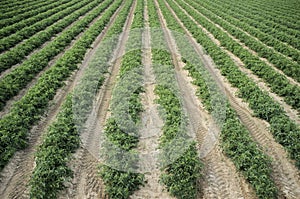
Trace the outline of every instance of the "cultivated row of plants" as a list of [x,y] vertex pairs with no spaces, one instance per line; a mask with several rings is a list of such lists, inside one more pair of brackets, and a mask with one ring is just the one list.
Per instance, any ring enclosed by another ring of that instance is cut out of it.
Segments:
[[[57,34],[61,32],[68,26],[78,19],[78,18],[97,6],[101,1],[101,0],[91,2],[86,0],[64,10],[57,14],[57,16],[53,18],[51,17],[46,20],[50,20],[48,21],[56,20],[56,17],[67,16],[66,17],[51,25],[44,27],[48,27],[46,29],[37,33],[31,37],[20,44],[9,50],[0,55],[0,72],[1,72],[9,68],[15,64],[19,63],[28,55],[41,46],[47,41],[48,41]],[[13,41],[12,43],[8,43],[3,45],[0,47],[6,48],[6,45],[9,49],[9,45],[14,45]],[[0,44],[1,45],[1,40]]]
[[11,11],[16,9],[17,8],[22,8],[28,6],[26,5],[30,6],[35,3],[34,1],[36,0],[27,0],[29,1],[23,0],[19,1],[15,0],[13,1],[6,1],[2,3],[1,3],[0,7],[0,11],[3,11],[4,14],[6,11]]
[[[53,5],[45,12],[40,13],[30,18],[22,20],[18,22],[0,29],[0,38],[1,40],[7,37],[9,37],[5,39],[9,39],[15,34],[13,33],[17,33],[24,28],[28,29],[30,27],[27,27],[33,25],[36,23],[47,18],[56,13],[65,9],[70,6],[74,5],[77,1],[78,0],[72,1],[63,0],[62,2],[57,2]],[[29,30],[28,33],[30,33]],[[37,28],[39,27],[34,27]]]
[[0,17],[2,19],[4,19],[18,16],[19,14],[24,16],[24,17],[28,18],[34,15],[36,15],[35,14],[34,10],[39,8],[41,7],[45,7],[50,4],[56,1],[54,0],[45,1],[41,0],[37,0],[39,1],[35,1],[35,3],[31,5],[26,6],[26,7],[14,9],[11,11],[9,11],[5,10],[5,13],[0,11],[1,12]]
[[252,6],[266,12],[270,15],[275,17],[281,16],[278,18],[282,18],[282,20],[290,20],[291,23],[299,24],[300,17],[296,7],[299,5],[297,3],[293,5],[293,1],[289,1],[289,3],[284,3],[281,1],[277,2],[275,1],[274,0],[272,5],[271,5],[266,1],[251,1],[253,2],[249,2],[251,5]]
[[[268,27],[268,29],[273,28],[280,31],[285,35],[287,34],[291,36],[298,37],[299,33],[296,23],[291,23],[290,20],[291,18],[287,20],[288,19],[283,19],[277,15],[274,17],[270,16],[270,14],[263,13],[263,12],[258,10],[258,9],[253,8],[246,4],[241,4],[237,2],[225,2],[227,3],[223,3],[223,6],[233,11],[238,11],[238,14],[241,14],[246,17],[250,19],[255,20],[260,22]],[[297,20],[298,26],[299,28],[300,24]],[[259,29],[264,32],[265,30],[263,29]],[[216,3],[219,1],[213,1]],[[236,5],[233,8],[232,5]]]
[[[139,29],[143,27],[144,19],[143,15],[144,5],[144,1],[136,1],[136,4],[133,21],[131,25],[129,36],[125,49],[126,53],[122,58],[119,75],[115,86],[112,93],[112,98],[110,105],[111,116],[106,123],[104,132],[105,138],[104,146],[101,153],[104,160],[99,167],[99,173],[105,185],[105,190],[111,199],[122,199],[129,198],[139,187],[145,183],[144,175],[137,172],[139,159],[138,153],[135,148],[136,148],[139,140],[139,125],[141,121],[140,115],[143,110],[143,106],[141,102],[141,97],[140,95],[143,91],[143,80],[142,49],[142,31]],[[129,9],[119,15],[120,19],[123,18],[124,22],[130,12]],[[121,33],[123,27],[116,27],[116,34]]]
[[96,7],[85,16],[81,19],[75,22],[71,27],[64,31],[52,41],[39,51],[31,55],[30,58],[25,61],[19,66],[3,77],[0,81],[0,111],[5,106],[6,102],[14,96],[17,95],[20,90],[26,87],[27,84],[41,71],[47,66],[50,60],[60,53],[64,51],[67,46],[71,43],[74,38],[86,29],[91,22],[111,4],[112,0],[107,0],[101,4]]
[[[291,43],[293,41],[298,44],[299,39],[294,37],[290,37],[276,28],[270,27],[266,25],[261,22],[258,23],[256,19],[252,19],[244,16],[239,13],[243,12],[238,9],[231,11],[227,8],[223,6],[216,4],[211,4],[211,2],[195,3],[193,2],[191,3],[199,8],[200,5],[211,11],[209,14],[213,15],[213,13],[232,24],[237,27],[238,27],[255,37],[268,46],[273,47],[276,51],[272,51],[271,49],[271,53],[275,54],[277,53],[278,57],[284,60],[288,63],[293,63],[289,59],[282,56],[276,52],[277,51],[290,58],[295,61],[299,64],[300,63],[300,59],[299,57],[300,51],[288,45],[282,41],[278,40],[276,36],[278,35],[282,35],[286,38],[289,37],[288,39]],[[261,44],[259,49],[266,49],[262,51],[265,52],[269,47],[265,47]],[[259,51],[257,51],[259,55],[263,54],[266,58],[270,57]],[[233,31],[229,30],[230,34]]]
[[169,4],[190,32],[212,58],[217,66],[220,70],[222,75],[226,77],[233,86],[239,88],[238,95],[249,103],[249,107],[253,110],[255,116],[265,120],[270,123],[270,129],[276,141],[283,145],[288,152],[291,159],[294,159],[297,167],[300,168],[300,143],[299,139],[300,133],[300,128],[291,120],[289,118],[279,104],[270,97],[267,92],[263,92],[247,75],[240,71],[231,58],[203,32],[174,2],[167,0]]
[[[255,74],[266,82],[271,89],[271,91],[284,98],[285,102],[290,105],[296,110],[300,111],[300,87],[296,85],[291,84],[287,78],[283,75],[276,71],[270,66],[265,63],[265,62],[260,60],[258,56],[254,55],[247,50],[243,48],[243,46],[228,36],[228,34],[224,32],[214,24],[206,19],[197,12],[182,1],[178,0],[177,2],[200,24],[204,27],[214,35],[216,39],[220,41],[221,45],[230,51],[244,62],[245,66],[249,69]],[[246,37],[242,39],[245,34],[233,27],[227,26],[226,27],[226,23],[221,25],[226,29],[231,32],[235,32],[234,35],[248,45],[254,45],[256,40]],[[300,80],[300,68],[296,64],[294,67],[290,67],[281,65],[281,66],[286,68],[280,68],[284,71],[293,71],[294,76],[295,74],[299,74],[299,76],[295,76],[295,78]],[[215,22],[221,24],[222,19],[216,17]],[[274,54],[270,53],[270,56],[274,56]],[[241,33],[241,35],[238,34]]]
[[75,126],[73,118],[72,96],[70,93],[67,97],[56,119],[48,128],[43,138],[43,143],[39,146],[35,155],[35,161],[36,165],[32,174],[30,181],[30,198],[41,199],[48,198],[50,199],[57,198],[59,191],[64,189],[65,185],[64,183],[72,177],[73,173],[67,164],[71,158],[71,154],[79,147],[80,143],[79,133]]
[[[17,32],[11,35],[0,40],[0,51],[1,53],[7,51],[21,42],[22,45],[22,41],[29,38],[33,36],[41,31],[45,31],[45,29],[54,24],[60,20],[64,20],[62,19],[67,16],[73,12],[89,3],[90,2],[86,2],[83,5],[80,1],[76,3],[78,4],[71,5],[62,9],[57,12],[53,13],[52,15],[47,18],[32,25],[24,28]],[[21,55],[22,57],[22,52]]]
[[[48,106],[50,101],[55,97],[56,91],[64,85],[64,81],[70,76],[72,72],[78,68],[77,64],[81,63],[87,51],[95,39],[103,30],[116,10],[117,10],[123,1],[119,0],[110,5],[100,19],[90,26],[74,44],[71,48],[66,51],[62,57],[58,59],[56,63],[38,79],[37,83],[32,87],[28,91],[25,95],[12,106],[11,110],[8,114],[1,118],[0,123],[0,169],[2,170],[9,160],[17,150],[24,149],[27,145],[27,137],[33,124],[35,124],[45,112]],[[98,12],[106,5],[102,4],[95,11],[98,15],[102,12]]]
[[[288,17],[292,18],[292,22],[297,20],[299,18],[300,20],[300,16],[299,15],[295,10],[297,6],[292,2],[294,1],[289,1],[288,5],[287,3],[283,4],[284,3],[276,1],[272,2],[275,3],[271,5],[265,1],[250,1],[252,2],[248,2],[247,6],[251,6],[254,8],[258,9],[263,12],[270,14],[271,16],[275,16],[277,14],[284,19],[288,19]],[[287,10],[286,6],[289,7]],[[295,16],[295,18],[292,17]]]
[[[199,56],[193,48],[192,44],[186,44],[189,43],[188,39],[183,39],[182,34],[173,34],[175,38],[176,43],[185,63],[185,68],[194,79],[193,83],[198,86],[197,94],[201,99],[205,107],[211,114],[215,116],[216,122],[219,123],[221,131],[221,145],[223,150],[228,157],[231,158],[237,169],[237,170],[241,172],[254,189],[259,198],[274,198],[277,194],[277,190],[271,177],[270,160],[262,151],[260,147],[254,141],[250,135],[248,130],[241,124],[235,111],[231,107],[227,99],[221,100],[220,99],[224,98],[221,89],[216,88],[216,84],[207,70],[203,66],[199,57]],[[161,10],[167,22],[169,29],[181,33],[185,32],[168,9],[162,0],[159,0]],[[222,109],[225,109],[225,113],[221,113]],[[219,117],[220,114],[224,114],[224,117]]]
[[[56,8],[51,5],[56,1],[51,0],[53,1],[49,1],[45,2],[46,1],[37,2],[32,6],[26,7],[22,9],[17,9],[12,12],[5,13],[2,15],[0,15],[2,19],[0,23],[0,27],[3,28],[10,25],[26,19],[30,18],[43,12],[45,12],[51,9]],[[62,5],[60,4],[56,4],[55,6]],[[21,13],[19,16],[18,13]],[[30,12],[26,12],[26,10],[28,11]]]
[[198,181],[201,176],[202,164],[197,150],[196,143],[188,134],[186,112],[184,114],[183,103],[178,86],[176,83],[175,71],[170,53],[166,49],[168,49],[164,36],[156,8],[152,0],[148,2],[149,19],[151,30],[151,43],[152,63],[156,79],[155,94],[159,97],[156,102],[160,105],[161,111],[161,116],[164,121],[164,125],[162,129],[163,133],[160,138],[159,147],[161,151],[160,159],[161,169],[162,173],[160,177],[160,182],[164,184],[171,195],[177,198],[197,198]]
[[[274,50],[269,48],[262,43],[251,37],[242,31],[237,29],[237,28],[226,21],[218,17],[214,14],[211,12],[204,9],[202,9],[201,12],[202,13],[211,20],[215,23],[219,24],[222,27],[231,34],[242,42],[251,49],[258,53],[259,56],[265,58],[273,64],[279,69],[281,70],[287,75],[293,78],[299,82],[300,78],[299,79],[300,73],[299,64],[288,59],[284,56],[278,53]],[[198,22],[199,21],[206,21],[205,19],[198,14],[194,13],[197,17]],[[189,1],[193,6],[195,8],[199,7],[199,4]],[[220,31],[216,26],[214,32],[219,31]],[[225,17],[224,15],[224,18],[230,18],[229,14]],[[212,23],[206,22],[208,24],[211,26]],[[234,43],[236,42],[232,42],[230,43]],[[184,6],[187,7],[187,5]]]
[[25,5],[23,4],[29,3],[29,4],[33,3],[34,0],[27,0],[29,1],[23,0],[18,1],[16,0],[8,0],[4,2],[3,1],[3,5],[2,3],[0,7],[1,9],[5,9],[5,7],[16,7],[14,6],[18,7],[22,7]]
[[85,130],[85,124],[89,116],[93,110],[93,102],[96,94],[101,87],[105,78],[105,74],[110,66],[109,62],[112,58],[113,52],[117,45],[119,38],[112,35],[116,34],[115,30],[121,30],[126,18],[124,13],[127,13],[131,3],[127,3],[120,11],[120,15],[115,20],[106,33],[103,40],[102,40],[84,72],[83,76],[74,89],[71,94],[69,94],[63,104],[59,114],[56,118],[55,122],[51,124],[44,136],[43,142],[36,152],[36,166],[33,172],[30,182],[30,194],[32,198],[56,198],[60,190],[64,189],[64,183],[73,177],[73,172],[67,165],[71,158],[72,153],[79,147],[79,136],[81,132]]
[[[165,113],[164,118],[165,125],[163,127],[163,134],[160,139],[159,147],[162,151],[160,160],[162,167],[162,173],[159,180],[167,187],[168,192],[177,198],[185,199],[189,198],[192,199],[197,197],[198,181],[201,176],[202,164],[197,151],[196,142],[189,140],[190,138],[187,133],[187,125],[183,111],[182,103],[179,98],[170,87],[173,87],[175,81],[174,74],[170,71],[174,70],[171,60],[171,57],[169,52],[162,50],[153,49],[152,52],[153,62],[158,84],[155,89],[155,94],[160,98],[156,101],[161,107]],[[177,154],[177,152],[181,153],[183,154]]]

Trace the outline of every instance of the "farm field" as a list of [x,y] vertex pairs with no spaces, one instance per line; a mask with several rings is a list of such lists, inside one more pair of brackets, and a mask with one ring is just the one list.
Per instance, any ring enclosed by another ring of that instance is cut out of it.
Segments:
[[221,0],[60,0],[2,0],[0,6],[0,198],[62,199],[67,198],[139,199],[150,198],[211,199],[215,198],[250,199],[263,198],[300,199],[300,1],[266,0],[259,1]]

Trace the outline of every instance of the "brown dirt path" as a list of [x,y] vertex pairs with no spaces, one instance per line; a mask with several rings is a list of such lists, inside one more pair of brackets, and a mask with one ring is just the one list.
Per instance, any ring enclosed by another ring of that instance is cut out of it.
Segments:
[[[198,197],[207,198],[253,198],[249,186],[241,176],[239,176],[230,160],[226,157],[224,155],[219,148],[217,142],[210,152],[202,160],[205,166],[204,171],[203,182],[201,183],[202,187],[201,193]],[[188,73],[183,69],[184,65],[181,61],[181,56],[177,48],[176,43],[169,31],[165,31],[165,37],[171,51],[174,65],[175,65],[177,81],[182,95],[183,96],[184,106],[193,127],[192,128],[196,130],[196,137],[200,146],[203,139],[207,133],[212,120],[211,116],[202,108],[203,107],[195,94],[197,88],[191,84],[192,79],[188,77]],[[160,11],[160,19],[164,29],[166,27],[166,23]],[[218,128],[213,128],[213,131],[218,131]],[[156,4],[158,8],[157,1]]]
[[149,26],[148,6],[146,2],[145,4],[144,11],[145,27],[143,35],[143,54],[144,76],[144,83],[145,93],[142,94],[142,102],[144,109],[144,111],[141,116],[142,118],[142,127],[140,130],[140,136],[139,140],[138,149],[141,155],[141,165],[143,169],[141,172],[145,173],[146,184],[133,194],[130,198],[135,199],[172,199],[175,197],[171,197],[164,188],[162,184],[159,183],[159,178],[161,174],[159,166],[158,158],[159,152],[158,148],[159,142],[159,138],[162,133],[163,122],[159,115],[158,109],[158,105],[153,101],[157,98],[154,91],[156,84],[155,80],[155,76],[153,72],[151,57],[151,38]]
[[[133,15],[136,5],[136,1],[135,1],[130,11],[123,32],[125,33],[120,35],[118,46],[113,59],[114,62],[109,70],[109,77],[105,81],[96,98],[95,107],[96,120],[88,121],[88,130],[81,133],[82,146],[74,155],[74,160],[70,164],[75,175],[71,183],[69,183],[67,191],[61,194],[60,198],[76,198],[80,199],[85,198],[108,198],[104,190],[104,185],[101,179],[98,175],[98,171],[97,167],[99,163],[98,157],[100,157],[100,145],[101,133],[105,124],[106,119],[109,117],[109,106],[114,86],[119,72],[122,56],[125,51],[125,46],[133,19]],[[117,12],[113,17],[117,17]]]

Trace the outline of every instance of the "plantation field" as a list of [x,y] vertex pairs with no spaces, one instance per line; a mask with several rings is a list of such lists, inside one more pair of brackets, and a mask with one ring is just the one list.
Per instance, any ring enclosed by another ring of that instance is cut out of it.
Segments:
[[263,198],[300,199],[300,2],[296,0],[251,0],[247,1],[231,0],[60,0],[2,0],[0,7],[0,198],[27,198],[42,199],[87,198],[138,199],[142,198],[183,199],[208,198],[248,199]]

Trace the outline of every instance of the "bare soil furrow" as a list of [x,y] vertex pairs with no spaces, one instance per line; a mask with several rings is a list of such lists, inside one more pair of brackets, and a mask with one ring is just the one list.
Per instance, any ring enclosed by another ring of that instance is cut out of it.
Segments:
[[[251,198],[247,192],[246,194],[244,187],[249,187],[243,179],[237,173],[232,163],[228,164],[230,162],[219,149],[218,145],[217,142],[211,152],[203,158],[204,166],[205,166],[203,179],[202,188],[200,191],[199,196],[205,198],[236,198],[247,197]],[[213,123],[210,115],[206,111],[202,109],[203,105],[202,106],[195,94],[197,88],[191,84],[192,80],[183,68],[184,65],[181,61],[181,56],[177,48],[176,43],[170,32],[166,29],[165,34],[166,40],[172,53],[173,62],[175,66],[177,80],[184,103],[185,108],[192,125],[195,125],[191,128],[196,130],[196,137],[199,145],[203,143],[203,134],[207,134],[209,126]],[[164,29],[166,27],[166,23],[160,11],[160,19]],[[213,130],[218,131],[217,127]],[[158,6],[157,1],[156,4]]]
[[272,164],[273,173],[272,175],[274,179],[277,186],[278,186],[281,193],[280,196],[283,198],[291,198],[295,199],[300,197],[300,183],[299,172],[292,162],[288,159],[288,155],[281,145],[277,143],[267,129],[267,125],[262,121],[256,118],[253,118],[249,112],[245,109],[241,109],[236,100],[231,96],[229,96],[230,101],[232,106],[237,112],[241,121],[242,121],[251,133],[253,137],[258,143],[258,144],[262,146],[265,153],[273,159]]
[[[70,164],[75,175],[71,183],[69,183],[66,192],[62,193],[60,197],[61,199],[66,198],[76,198],[80,199],[85,198],[109,198],[105,193],[104,185],[97,173],[98,169],[100,153],[100,137],[109,114],[109,106],[113,90],[119,71],[121,62],[121,58],[125,51],[125,44],[128,38],[129,30],[133,19],[133,15],[136,5],[136,1],[131,9],[126,22],[123,32],[120,36],[118,45],[114,54],[112,66],[109,70],[109,75],[106,79],[96,98],[95,107],[96,113],[96,120],[87,121],[89,131],[85,131],[81,133],[82,147],[74,154],[74,161],[71,161]],[[112,18],[113,18],[106,30],[107,30],[117,16],[120,10],[124,6],[121,6]],[[89,59],[85,59],[84,65],[88,64]],[[93,48],[93,52],[97,49],[97,44]],[[88,54],[92,56],[93,53]],[[99,44],[100,40],[96,43]]]
[[141,116],[142,118],[142,127],[140,130],[140,139],[138,145],[138,149],[141,154],[141,161],[142,166],[145,166],[142,171],[145,175],[147,183],[137,191],[130,197],[133,199],[158,199],[162,198],[167,199],[172,199],[164,189],[163,185],[159,183],[159,178],[161,174],[160,168],[157,166],[159,165],[158,158],[159,151],[158,150],[159,142],[159,138],[162,134],[163,122],[159,115],[158,108],[157,104],[155,102],[156,96],[154,91],[156,84],[155,76],[153,71],[151,58],[151,38],[149,26],[148,6],[146,2],[145,5],[144,10],[145,28],[143,34],[143,58],[142,62],[144,67],[144,85],[145,93],[142,94],[142,102],[144,110]]

